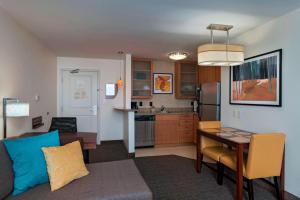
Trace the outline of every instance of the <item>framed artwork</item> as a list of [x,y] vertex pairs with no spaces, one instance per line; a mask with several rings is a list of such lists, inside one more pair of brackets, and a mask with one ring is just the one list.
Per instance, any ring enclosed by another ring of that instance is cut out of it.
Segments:
[[282,49],[281,49],[266,53],[249,58],[245,59],[244,63],[240,65],[230,67],[230,104],[244,105],[267,106],[272,106],[281,107],[282,103],[281,92],[282,63]]
[[173,74],[171,73],[153,73],[153,94],[173,94]]

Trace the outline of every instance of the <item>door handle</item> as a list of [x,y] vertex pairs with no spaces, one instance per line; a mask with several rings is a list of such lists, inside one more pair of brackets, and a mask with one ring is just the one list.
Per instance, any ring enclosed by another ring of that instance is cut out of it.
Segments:
[[88,110],[94,114],[92,115],[97,115],[97,105],[95,105],[90,109]]

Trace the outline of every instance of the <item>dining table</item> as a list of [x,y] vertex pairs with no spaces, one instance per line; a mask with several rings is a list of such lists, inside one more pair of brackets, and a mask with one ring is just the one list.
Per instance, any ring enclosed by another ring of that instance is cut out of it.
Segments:
[[[236,166],[236,189],[235,200],[243,200],[243,168],[244,152],[249,149],[251,137],[255,133],[234,128],[230,127],[220,127],[222,128],[206,129],[197,129],[197,138],[196,142],[197,146],[196,151],[197,151],[196,162],[196,171],[200,174],[203,160],[203,155],[201,152],[201,138],[204,137],[220,142],[226,145],[230,148],[235,149],[236,153],[236,161],[237,159]],[[284,200],[284,156],[283,158],[281,171],[280,178],[280,200]]]

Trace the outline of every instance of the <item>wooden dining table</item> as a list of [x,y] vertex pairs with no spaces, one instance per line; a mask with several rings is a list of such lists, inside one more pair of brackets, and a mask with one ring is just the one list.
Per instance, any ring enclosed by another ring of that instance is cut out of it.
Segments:
[[[236,191],[235,200],[243,200],[243,169],[244,151],[249,149],[250,141],[251,137],[254,133],[234,128],[228,127],[223,127],[218,129],[217,129],[197,130],[197,148],[196,171],[200,173],[202,163],[203,155],[201,152],[201,137],[206,137],[213,140],[220,142],[229,146],[236,149],[237,164],[236,169]],[[283,158],[281,171],[280,178],[280,196],[281,200],[284,200],[284,158]]]

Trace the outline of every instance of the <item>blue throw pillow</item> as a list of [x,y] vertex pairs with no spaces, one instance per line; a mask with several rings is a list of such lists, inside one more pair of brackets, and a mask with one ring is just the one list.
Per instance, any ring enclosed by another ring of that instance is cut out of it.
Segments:
[[14,179],[14,188],[13,195],[17,195],[22,193],[31,188],[37,185],[49,182],[45,158],[41,148],[44,147],[60,146],[59,136],[58,131],[54,131],[49,133],[31,137],[23,138],[12,140],[4,140],[4,144],[13,163]]

